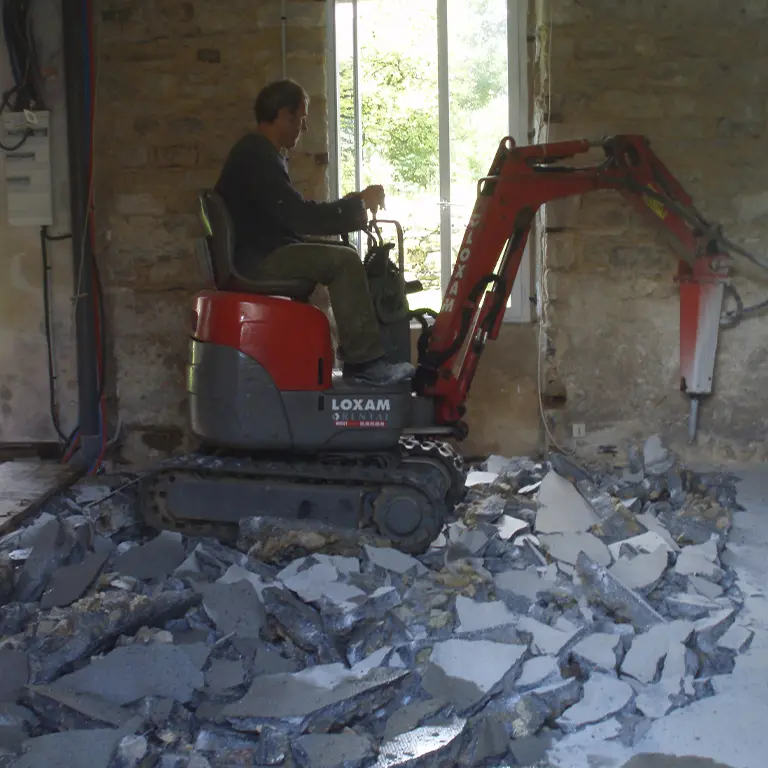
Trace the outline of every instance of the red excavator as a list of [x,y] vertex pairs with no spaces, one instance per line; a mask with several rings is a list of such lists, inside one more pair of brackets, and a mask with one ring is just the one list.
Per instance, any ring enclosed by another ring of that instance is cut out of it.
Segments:
[[[192,320],[187,379],[190,428],[205,448],[202,452],[170,461],[142,479],[141,498],[145,519],[158,527],[231,540],[243,517],[266,516],[320,521],[337,526],[371,528],[404,551],[420,553],[437,537],[445,517],[465,491],[461,458],[446,440],[466,437],[465,405],[480,357],[488,340],[496,340],[536,212],[545,202],[598,190],[615,190],[639,211],[667,229],[683,247],[676,278],[680,289],[680,387],[691,399],[691,431],[695,432],[698,400],[711,393],[719,328],[764,305],[746,309],[728,282],[729,251],[755,259],[722,236],[720,227],[706,221],[642,135],[618,135],[595,142],[583,140],[518,147],[510,137],[501,142],[487,176],[479,180],[477,200],[439,313],[408,310],[408,296],[422,287],[404,280],[403,230],[394,222],[372,222],[368,230],[368,247],[364,261],[387,353],[391,360],[411,359],[410,327],[414,318],[421,323],[416,377],[410,383],[383,390],[345,385],[335,369],[330,327],[325,314],[307,302],[315,284],[302,280],[251,283],[233,268],[233,228],[222,199],[209,189],[200,195],[201,217],[206,229],[206,268],[213,287],[197,294]],[[384,243],[380,224],[397,225],[398,259],[393,258],[394,243]],[[571,158],[602,148],[600,163],[576,167]],[[725,290],[733,292],[736,310],[723,315]]]

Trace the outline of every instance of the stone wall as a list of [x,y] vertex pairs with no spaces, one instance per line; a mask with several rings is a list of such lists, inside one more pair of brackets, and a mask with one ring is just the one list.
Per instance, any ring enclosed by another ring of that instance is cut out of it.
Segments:
[[[231,0],[184,2],[165,0],[100,0],[97,4],[99,77],[98,88],[96,187],[98,250],[106,288],[109,328],[113,340],[112,381],[116,382],[113,405],[124,427],[124,456],[133,460],[184,448],[186,432],[184,373],[191,296],[201,287],[195,247],[201,234],[196,216],[196,192],[214,183],[229,148],[242,133],[254,127],[253,100],[262,86],[282,75],[280,0]],[[324,57],[325,7],[321,0],[293,0],[287,3],[287,74],[302,83],[311,95],[310,130],[290,160],[293,178],[305,196],[321,199],[326,196],[327,128]]]
[[[705,216],[723,224],[728,234],[764,258],[768,251],[768,198],[765,175],[768,158],[765,93],[768,87],[768,3],[743,0],[559,0],[538,3],[538,139],[558,140],[621,133],[646,133],[655,150],[688,190]],[[550,412],[562,440],[568,440],[573,423],[585,423],[588,436],[581,449],[602,443],[621,444],[630,436],[662,430],[680,448],[684,443],[688,402],[678,390],[678,297],[672,280],[677,263],[668,238],[652,229],[613,193],[598,193],[548,209],[548,234],[543,286],[548,347],[545,401],[562,403],[562,410]],[[739,328],[721,333],[714,396],[703,404],[698,455],[740,458],[764,454],[766,395],[768,319],[747,319]],[[768,293],[768,284],[760,275],[742,268],[736,284],[748,304]]]
[[[57,437],[52,424],[49,402],[49,385],[43,317],[42,262],[39,227],[12,227],[7,224],[5,184],[0,182],[0,270],[4,278],[0,282],[0,443],[55,442]],[[50,230],[51,234],[70,233],[69,189],[66,104],[64,85],[60,3],[53,0],[42,0],[31,7],[40,60],[44,66],[44,92],[51,115],[51,152],[54,205],[54,223]],[[49,243],[54,348],[58,378],[57,386],[63,431],[69,433],[77,421],[77,394],[75,350],[72,327],[73,256],[70,240]],[[0,81],[4,92],[12,83],[7,48],[0,39]],[[0,151],[0,178],[4,178],[4,153]]]

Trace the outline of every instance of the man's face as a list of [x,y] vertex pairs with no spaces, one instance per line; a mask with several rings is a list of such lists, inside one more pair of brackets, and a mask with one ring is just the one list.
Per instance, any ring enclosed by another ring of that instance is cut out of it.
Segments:
[[293,149],[297,144],[300,137],[307,129],[307,116],[308,112],[306,103],[303,103],[296,112],[292,113],[290,110],[286,109],[281,110],[279,118],[281,122],[281,143],[287,149]]

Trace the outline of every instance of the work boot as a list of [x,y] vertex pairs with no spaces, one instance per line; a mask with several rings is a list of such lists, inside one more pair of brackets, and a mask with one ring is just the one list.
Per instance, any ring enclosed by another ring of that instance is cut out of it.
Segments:
[[398,363],[391,363],[382,358],[369,363],[354,365],[344,365],[343,378],[346,384],[379,387],[384,387],[400,383],[413,378],[415,371],[414,366],[409,363],[402,362]]

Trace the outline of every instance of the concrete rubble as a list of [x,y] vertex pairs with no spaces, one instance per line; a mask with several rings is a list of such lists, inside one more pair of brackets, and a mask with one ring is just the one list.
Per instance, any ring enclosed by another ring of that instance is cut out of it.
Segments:
[[697,474],[681,466],[656,435],[630,452],[630,462],[583,466],[559,454],[542,461],[494,456],[471,470],[466,495],[441,535],[422,556],[405,555],[375,537],[312,523],[298,528],[289,521],[253,518],[243,521],[237,545],[148,530],[135,517],[136,499],[130,477],[109,476],[77,485],[49,502],[35,520],[0,539],[0,766],[76,765],[84,754],[95,768],[219,768],[242,765],[302,768],[400,768],[534,764],[563,736],[583,729],[629,745],[643,737],[652,722],[717,691],[717,677],[732,672],[737,655],[749,649],[754,632],[738,620],[744,598],[725,550],[735,504],[734,478],[720,473]]

